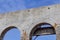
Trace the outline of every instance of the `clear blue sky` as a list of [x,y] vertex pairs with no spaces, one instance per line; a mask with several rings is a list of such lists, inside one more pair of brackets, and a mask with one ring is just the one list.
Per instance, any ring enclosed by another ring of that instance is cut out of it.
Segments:
[[[60,2],[60,0],[0,0],[0,13],[10,12],[19,10],[23,10],[31,8],[44,6],[55,4],[59,4]],[[4,38],[4,40],[19,40],[20,39],[20,35],[18,34],[20,34],[19,30],[15,29],[12,29],[8,32],[7,32]],[[36,39],[42,40],[56,40],[55,37],[56,39],[56,35],[52,35],[54,36],[50,36],[46,37],[48,36],[42,36],[41,38],[41,36]],[[50,38],[51,39],[49,39],[49,38]],[[54,39],[52,39],[52,38],[53,38]]]
[[[22,33],[18,29],[14,28],[8,31],[5,35],[4,37],[3,40],[20,40],[21,38],[20,38],[21,36],[20,34]],[[35,40],[56,40],[56,34],[53,35],[44,35],[44,36],[38,36],[37,39],[36,36],[34,36],[32,37],[32,40],[34,40],[35,39]],[[42,25],[41,27],[52,27],[50,25]],[[36,39],[35,38],[36,38]]]
[[[20,39],[21,35],[20,37],[20,31],[19,30],[14,28],[14,29],[9,30],[5,35],[3,39],[4,40],[20,40],[21,38]],[[56,40],[56,35],[47,35],[43,36],[39,36],[35,39],[38,40]],[[34,36],[33,35],[32,40],[34,40],[36,36]]]
[[49,5],[55,4],[59,4],[60,2],[60,0],[0,0],[0,13],[8,12],[13,11],[22,10],[30,8],[39,7]]
[[38,40],[56,40],[56,35],[46,35],[44,36],[39,36],[35,39],[36,36],[34,36],[32,40],[35,40],[33,39]]
[[14,28],[10,30],[5,34],[5,35],[3,39],[4,40],[20,40],[20,31],[18,29]]

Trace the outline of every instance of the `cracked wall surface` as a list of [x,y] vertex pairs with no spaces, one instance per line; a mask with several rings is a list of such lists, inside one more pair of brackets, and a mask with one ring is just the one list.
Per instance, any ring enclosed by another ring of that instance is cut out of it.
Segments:
[[21,40],[25,40],[23,39],[28,40],[29,40],[29,36],[31,31],[34,26],[40,23],[45,22],[50,24],[54,27],[56,31],[57,39],[58,40],[60,39],[60,4],[55,4],[57,5],[53,5],[41,7],[40,8],[38,7],[39,8],[34,8],[26,10],[14,12],[9,12],[4,14],[0,14],[0,36],[2,34],[3,30],[11,26],[14,26],[18,28],[21,32]]

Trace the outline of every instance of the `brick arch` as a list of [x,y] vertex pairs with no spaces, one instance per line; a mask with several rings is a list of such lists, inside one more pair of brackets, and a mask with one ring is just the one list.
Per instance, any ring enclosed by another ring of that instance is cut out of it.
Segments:
[[1,40],[3,39],[6,33],[10,30],[14,28],[18,29],[18,28],[14,26],[10,26],[6,28],[2,31],[1,36]]
[[[50,25],[51,27],[46,27],[46,28],[50,28],[53,29],[53,31],[54,33],[53,34],[56,34],[55,28],[51,24],[47,23],[44,22],[44,23],[40,23],[34,26],[30,32],[30,35],[29,36],[31,37],[28,39],[31,40],[32,39],[32,36],[35,36],[35,34],[34,34],[36,31],[38,31],[38,29],[41,29],[41,25],[45,25],[45,24]],[[45,27],[44,28],[45,28]],[[37,36],[38,36],[38,35]]]

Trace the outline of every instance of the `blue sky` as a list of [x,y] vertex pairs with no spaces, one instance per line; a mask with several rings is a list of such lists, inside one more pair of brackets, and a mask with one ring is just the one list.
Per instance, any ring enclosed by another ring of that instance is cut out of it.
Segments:
[[33,37],[32,40],[35,40],[33,39],[38,40],[56,40],[56,35],[46,35],[44,36],[39,36],[35,39],[36,36]]
[[[0,0],[0,13],[10,12],[19,10],[23,10],[32,8],[44,6],[56,4],[59,4],[60,2],[60,0]],[[20,31],[16,29],[11,29],[11,30],[7,32],[3,39],[6,40],[19,40],[20,38]],[[40,40],[56,40],[56,35],[50,36],[52,35],[48,36],[42,36],[41,38],[41,36],[36,39],[38,40],[39,39]],[[49,39],[49,38],[50,38],[51,39]],[[52,39],[52,38],[53,38],[54,39]]]
[[23,10],[31,8],[44,6],[55,4],[59,4],[60,2],[60,0],[0,0],[0,13],[10,12],[19,10]]
[[[14,28],[8,31],[5,35],[4,37],[3,40],[21,40],[21,38],[20,37],[21,37],[21,35],[20,36],[21,32],[18,29]],[[35,39],[35,40],[56,40],[56,34],[53,35],[44,35],[44,36],[38,36],[37,39],[36,36],[34,36],[32,37],[32,40],[34,40]],[[50,25],[42,25],[41,27],[52,27]],[[35,38],[36,38],[36,39]]]
[[[14,28],[10,30],[5,34],[5,35],[3,39],[4,40],[21,40],[21,39],[20,36],[21,38],[20,33],[21,33],[18,29]],[[51,35],[39,36],[35,39],[37,40],[56,40],[56,35],[54,34],[55,35]],[[34,36],[33,35],[32,40],[34,40],[36,36]]]
[[18,29],[14,28],[10,30],[5,34],[5,35],[3,39],[4,40],[20,40],[20,31]]

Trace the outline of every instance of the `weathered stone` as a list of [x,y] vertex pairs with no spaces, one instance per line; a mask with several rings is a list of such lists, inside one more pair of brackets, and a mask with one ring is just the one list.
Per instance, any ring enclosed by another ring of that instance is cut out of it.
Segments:
[[[35,27],[36,24],[37,26],[37,24],[45,22],[50,24],[54,27],[56,31],[57,39],[58,40],[60,39],[60,4],[55,4],[57,5],[52,5],[38,8],[33,8],[28,10],[24,10],[16,12],[11,12],[3,14],[0,14],[0,36],[4,30],[5,29],[9,27],[14,26],[18,28],[21,32],[21,40],[25,40],[23,39],[28,40],[29,40],[30,36],[30,33],[33,27]],[[24,29],[24,33],[23,31]],[[24,35],[23,36],[23,34],[24,34]],[[25,38],[25,36],[26,36],[26,37]]]

